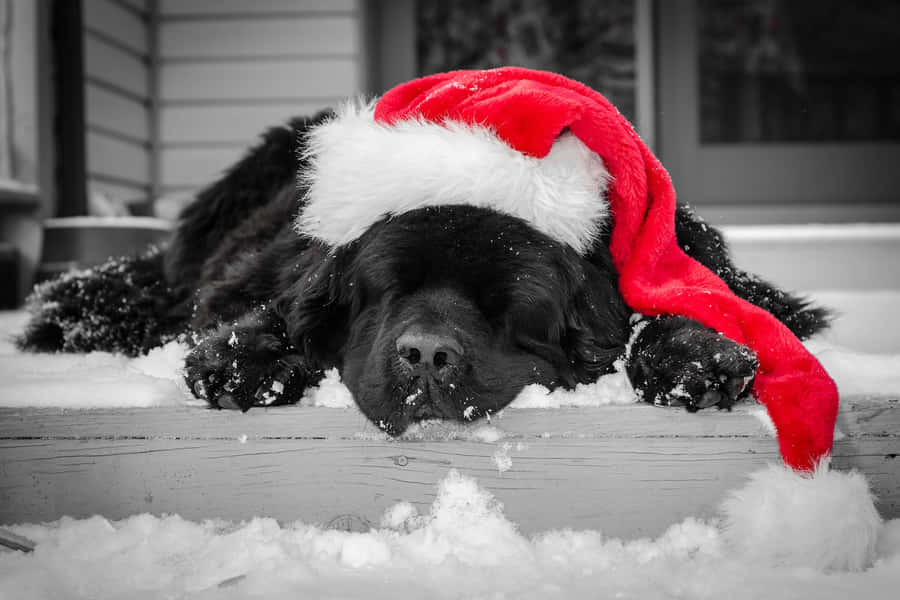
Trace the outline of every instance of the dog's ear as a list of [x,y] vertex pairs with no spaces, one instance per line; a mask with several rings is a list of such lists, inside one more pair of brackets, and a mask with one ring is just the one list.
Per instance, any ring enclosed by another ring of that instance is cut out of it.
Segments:
[[309,364],[316,369],[325,369],[341,365],[342,350],[347,338],[353,313],[359,303],[356,297],[357,292],[352,283],[352,264],[356,253],[354,249],[345,247],[335,250],[313,243],[302,254],[287,274],[281,276],[288,278],[277,303],[277,311],[285,321],[287,333],[292,344],[302,351]]
[[617,280],[611,261],[596,259],[581,263],[573,290],[564,306],[565,333],[562,344],[575,380],[580,383],[591,383],[601,375],[611,372],[614,362],[621,357],[629,335],[628,322],[630,311],[618,291]]
[[630,313],[617,288],[617,280],[611,263],[598,267],[572,251],[564,254],[553,266],[552,274],[542,273],[526,278],[515,287],[518,294],[526,299],[514,303],[517,308],[507,322],[508,333],[517,345],[542,358],[554,366],[563,385],[572,389],[577,383],[589,383],[612,370],[613,364],[622,354],[628,338],[628,318]]

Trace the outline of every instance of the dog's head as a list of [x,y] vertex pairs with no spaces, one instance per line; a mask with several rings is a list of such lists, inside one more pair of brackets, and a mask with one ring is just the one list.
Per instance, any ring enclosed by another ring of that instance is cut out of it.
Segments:
[[622,349],[628,312],[618,292],[615,272],[604,245],[588,259],[542,234],[519,218],[468,205],[419,209],[375,223],[356,241],[334,250],[314,245],[298,268],[283,309],[291,338],[318,367],[338,366],[359,407],[373,423],[394,436],[403,432],[412,422],[434,417],[470,421],[502,409],[527,385],[535,382],[551,388],[592,381],[608,370]]

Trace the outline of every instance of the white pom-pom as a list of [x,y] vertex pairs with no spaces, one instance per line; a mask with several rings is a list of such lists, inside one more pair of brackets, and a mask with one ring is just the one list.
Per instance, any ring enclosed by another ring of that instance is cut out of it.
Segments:
[[823,461],[813,474],[798,473],[787,467],[772,465],[751,475],[748,484],[731,494],[722,505],[725,541],[734,552],[750,560],[780,566],[813,568],[819,570],[860,570],[869,566],[874,558],[882,521],[877,511],[866,478],[858,472],[842,472],[829,470],[827,461]]

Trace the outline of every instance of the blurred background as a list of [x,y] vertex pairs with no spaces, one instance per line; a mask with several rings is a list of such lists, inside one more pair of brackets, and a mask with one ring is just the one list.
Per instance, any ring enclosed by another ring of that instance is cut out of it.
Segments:
[[485,68],[510,64],[562,72],[599,90],[621,109],[670,171],[680,196],[716,224],[900,223],[900,2],[887,0],[852,3],[834,0],[345,0],[0,0],[0,307],[16,306],[38,272],[46,274],[164,235],[183,204],[237,158],[265,127],[329,106],[352,94],[374,95],[418,75],[459,68]]

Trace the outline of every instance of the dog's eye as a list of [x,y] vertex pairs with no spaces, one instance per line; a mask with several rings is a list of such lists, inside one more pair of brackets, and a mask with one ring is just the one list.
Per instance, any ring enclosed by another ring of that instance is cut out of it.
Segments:
[[495,289],[482,289],[477,297],[477,304],[479,309],[488,321],[493,322],[497,322],[499,326],[504,326],[505,316],[508,315],[508,301],[505,295]]

